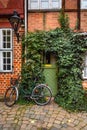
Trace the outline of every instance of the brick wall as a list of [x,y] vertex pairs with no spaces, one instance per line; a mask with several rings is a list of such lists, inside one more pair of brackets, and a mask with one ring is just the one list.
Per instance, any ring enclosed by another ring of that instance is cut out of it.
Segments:
[[[58,11],[50,12],[52,11],[47,11],[43,12],[43,11],[41,12],[28,12],[28,31],[42,30],[46,30],[55,29],[57,27],[59,27],[58,19],[59,13]],[[78,9],[77,11],[78,7],[78,0],[65,0],[65,6],[63,3],[63,7],[64,9],[66,14],[68,14],[70,21],[70,26],[73,30],[74,29],[77,23],[78,19]],[[79,15],[80,17],[80,31],[84,31],[83,32],[87,31],[87,11],[81,11]],[[83,85],[85,88],[87,85],[87,84],[86,80],[84,80]]]
[[[14,33],[13,46],[13,70],[10,74],[9,72],[5,73],[0,73],[0,96],[3,96],[5,91],[10,85],[10,78],[12,77],[17,78],[17,77],[21,70],[21,66],[22,60],[21,56],[22,50],[21,42],[17,43],[17,39]],[[10,24],[9,24],[7,19],[5,17],[4,19],[0,19],[0,28],[6,28],[10,27]],[[24,31],[20,29],[20,34],[21,33],[23,33],[21,31]]]
[[0,28],[4,28],[7,27],[5,28],[10,27],[10,23],[9,23],[7,18],[0,18]]
[[87,12],[86,11],[82,11],[81,14],[81,31],[87,32]]
[[12,77],[17,78],[17,75],[20,73],[21,69],[21,45],[15,42],[14,45],[15,43],[14,48],[15,48],[13,52],[13,67],[14,65],[13,72],[11,73],[0,73],[0,96],[4,94],[5,90],[10,86],[10,78]]
[[77,0],[65,0],[65,9],[77,9]]
[[59,13],[57,12],[47,12],[45,13],[29,13],[28,16],[28,29],[29,31],[42,30],[47,30],[54,29],[59,26],[58,21],[58,17]]
[[[15,35],[13,33],[13,39],[14,37],[13,42],[13,70],[10,74],[9,72],[7,73],[1,73],[0,71],[0,96],[3,95],[4,95],[4,93],[7,87],[10,86],[10,78],[12,77],[16,78],[18,74],[21,70],[21,66],[22,60],[21,55],[22,51],[21,42],[19,43],[17,43],[17,39]],[[11,28],[10,24],[8,20],[8,16],[9,18],[12,14],[14,10],[16,10],[22,19],[23,17],[24,19],[24,0],[7,0],[9,1],[3,0],[5,1],[1,0],[0,3],[0,28]],[[23,33],[24,31],[24,29],[23,31],[21,27],[20,29],[20,33]]]
[[[29,31],[42,30],[46,30],[55,29],[55,28],[59,27],[58,19],[59,15],[59,12],[50,12],[40,13],[36,12],[38,13],[34,12],[36,13],[29,13],[28,16],[28,29]],[[70,21],[70,26],[73,28],[75,28],[77,21],[77,13],[75,12],[69,12],[65,14],[68,14]]]
[[[40,12],[34,11],[36,12],[29,12],[28,15],[28,30],[30,31],[41,30],[45,30],[56,29],[54,28],[59,27],[58,19],[59,15],[59,11],[53,11],[55,12],[48,11],[42,12],[44,11]],[[71,0],[65,0],[65,4],[63,4],[63,8],[64,8],[66,15],[67,13],[70,19],[70,24],[71,28],[74,28],[77,22],[77,13],[76,9],[78,8],[77,2],[78,0],[73,1]],[[70,8],[70,12],[69,10]]]
[[67,12],[69,13],[65,13],[67,14],[69,18],[70,26],[72,29],[75,29],[77,22],[77,13],[75,12]]

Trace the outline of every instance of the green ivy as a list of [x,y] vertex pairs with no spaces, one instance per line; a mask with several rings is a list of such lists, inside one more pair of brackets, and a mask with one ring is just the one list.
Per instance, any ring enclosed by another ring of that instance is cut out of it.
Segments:
[[[25,63],[23,63],[22,72],[22,85],[25,89],[27,85],[28,90],[29,89],[30,93],[32,89],[36,83],[40,83],[45,82],[43,74],[42,59],[42,55],[44,51],[49,52],[55,53],[57,66],[58,66],[58,72],[57,76],[58,82],[58,92],[56,96],[55,95],[55,100],[59,105],[68,110],[77,111],[83,111],[83,110],[87,111],[87,97],[85,97],[85,90],[83,90],[82,81],[82,71],[83,67],[82,65],[84,57],[84,53],[86,52],[87,48],[87,39],[77,33],[74,33],[70,28],[66,29],[68,28],[63,29],[57,28],[55,30],[47,31],[42,31],[31,33],[29,33],[23,41],[22,46],[23,44],[23,48],[26,48],[26,52],[23,52],[23,58],[27,59]],[[37,79],[34,83],[34,79],[37,78]]]

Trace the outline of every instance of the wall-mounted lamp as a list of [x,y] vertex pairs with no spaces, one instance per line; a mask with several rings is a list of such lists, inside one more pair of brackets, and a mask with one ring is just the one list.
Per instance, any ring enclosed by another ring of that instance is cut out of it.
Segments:
[[12,27],[13,28],[17,38],[17,42],[19,42],[19,36],[20,38],[18,31],[19,28],[21,24],[21,19],[19,15],[15,10],[13,13],[13,14],[9,19],[9,21]]

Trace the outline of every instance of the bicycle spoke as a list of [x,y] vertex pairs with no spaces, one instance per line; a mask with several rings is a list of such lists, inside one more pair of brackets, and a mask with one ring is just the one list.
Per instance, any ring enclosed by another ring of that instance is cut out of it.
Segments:
[[4,101],[5,99],[5,103],[7,106],[11,106],[14,105],[15,101],[16,103],[16,98],[17,94],[16,89],[12,87],[11,87],[9,88],[8,88],[5,94]]
[[49,88],[45,85],[40,85],[36,87],[33,92],[34,98],[35,96],[34,101],[39,105],[45,105],[49,103],[51,99],[52,95],[52,94]]

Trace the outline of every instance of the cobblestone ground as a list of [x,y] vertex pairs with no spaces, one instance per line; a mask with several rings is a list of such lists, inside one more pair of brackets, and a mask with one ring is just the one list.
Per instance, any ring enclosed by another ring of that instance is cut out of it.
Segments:
[[70,113],[66,111],[60,107],[52,101],[49,105],[43,106],[39,106],[35,105],[31,106],[21,105],[14,105],[14,106],[10,108],[5,106],[3,102],[0,102],[0,130],[87,130],[87,113],[83,112],[79,113]]

